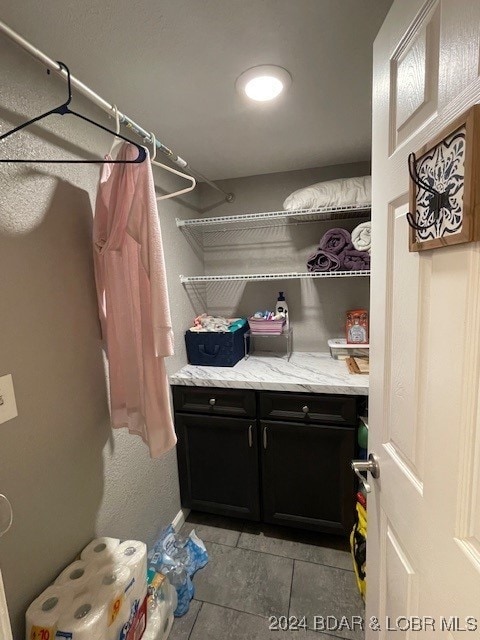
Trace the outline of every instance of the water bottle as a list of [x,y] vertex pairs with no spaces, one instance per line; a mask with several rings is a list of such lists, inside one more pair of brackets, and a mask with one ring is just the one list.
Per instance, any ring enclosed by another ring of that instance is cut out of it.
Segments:
[[162,572],[169,580],[171,585],[175,588],[177,595],[178,603],[174,613],[175,617],[181,617],[188,611],[190,602],[194,595],[194,586],[187,572],[180,564],[175,564],[177,565],[166,567]]

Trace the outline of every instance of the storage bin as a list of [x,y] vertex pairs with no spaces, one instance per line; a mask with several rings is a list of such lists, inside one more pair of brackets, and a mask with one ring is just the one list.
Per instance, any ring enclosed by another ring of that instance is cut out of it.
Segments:
[[190,364],[195,365],[225,367],[231,367],[244,357],[244,334],[248,329],[248,323],[233,332],[197,332],[187,331],[185,334],[186,347],[188,360]]
[[346,339],[342,338],[336,339],[328,339],[328,345],[330,350],[330,354],[333,359],[345,359],[351,356],[369,356],[369,344],[359,344],[357,345],[347,344]]
[[250,327],[251,333],[255,335],[282,335],[285,323],[285,319],[284,318],[277,320],[270,320],[260,319],[251,317],[247,319]]

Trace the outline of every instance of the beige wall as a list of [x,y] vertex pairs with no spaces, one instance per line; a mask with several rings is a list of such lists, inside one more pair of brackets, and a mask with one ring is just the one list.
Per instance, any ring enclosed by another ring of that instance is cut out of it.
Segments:
[[[274,308],[279,290],[285,291],[294,330],[294,348],[298,351],[326,351],[328,338],[344,336],[345,310],[358,307],[369,308],[369,285],[368,278],[265,281],[244,283],[240,282],[211,283],[206,287],[209,312],[225,315],[248,315],[257,310]],[[217,274],[228,273],[260,273],[306,271],[306,258],[316,247],[320,238],[328,228],[339,226],[352,230],[358,221],[334,221],[209,233],[203,234],[205,273]],[[297,171],[249,177],[218,182],[226,191],[235,193],[235,202],[211,208],[212,204],[219,200],[215,193],[205,187],[201,189],[201,206],[207,215],[228,215],[259,211],[281,210],[285,198],[294,190],[323,180],[370,174],[369,163],[363,162]],[[283,344],[273,339],[261,342],[257,338],[256,345],[263,349],[283,348]]]
[[[107,535],[151,541],[158,527],[171,521],[180,508],[175,451],[160,460],[151,460],[143,442],[123,431],[110,431],[105,379],[99,335],[92,265],[91,228],[99,165],[0,164],[0,375],[13,373],[19,417],[0,426],[0,492],[8,496],[15,510],[13,527],[0,541],[0,566],[3,573],[15,639],[23,636],[23,615],[28,604],[94,535]],[[1,73],[0,130],[4,130],[63,101],[65,85],[13,45],[0,43]],[[100,157],[109,149],[111,138],[76,119],[56,117],[49,119],[47,128],[33,128],[1,146],[2,157]],[[181,271],[202,272],[203,263],[176,228],[174,218],[199,215],[176,200],[159,204],[166,257],[169,289],[176,340],[176,355],[167,361],[170,373],[185,364],[183,333],[194,312],[177,276]],[[113,126],[101,113],[79,97],[74,99],[76,109]],[[156,184],[171,191],[179,182],[156,168]]]

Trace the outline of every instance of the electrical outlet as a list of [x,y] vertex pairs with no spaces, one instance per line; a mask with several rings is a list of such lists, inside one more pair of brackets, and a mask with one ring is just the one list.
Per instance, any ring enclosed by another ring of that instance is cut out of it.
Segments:
[[8,421],[18,416],[18,414],[15,397],[13,383],[12,375],[8,374],[0,377],[0,424]]

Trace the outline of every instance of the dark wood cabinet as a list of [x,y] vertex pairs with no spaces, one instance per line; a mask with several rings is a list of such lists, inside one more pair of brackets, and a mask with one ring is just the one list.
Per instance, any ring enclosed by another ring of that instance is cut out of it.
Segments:
[[199,415],[176,414],[175,420],[178,440],[178,460],[182,505],[188,508],[220,514],[258,520],[260,516],[258,452],[256,424],[255,420]]
[[261,441],[263,516],[265,522],[280,524],[334,533],[348,533],[353,526],[354,504],[354,478],[350,466],[355,450],[355,428],[341,427],[326,425],[306,425],[284,422],[260,421]]
[[356,451],[356,428],[360,397],[340,395],[312,394],[175,386],[173,390],[176,428],[178,439],[178,461],[182,506],[201,511],[332,533],[348,534],[353,526],[354,512],[354,477],[350,465]]

